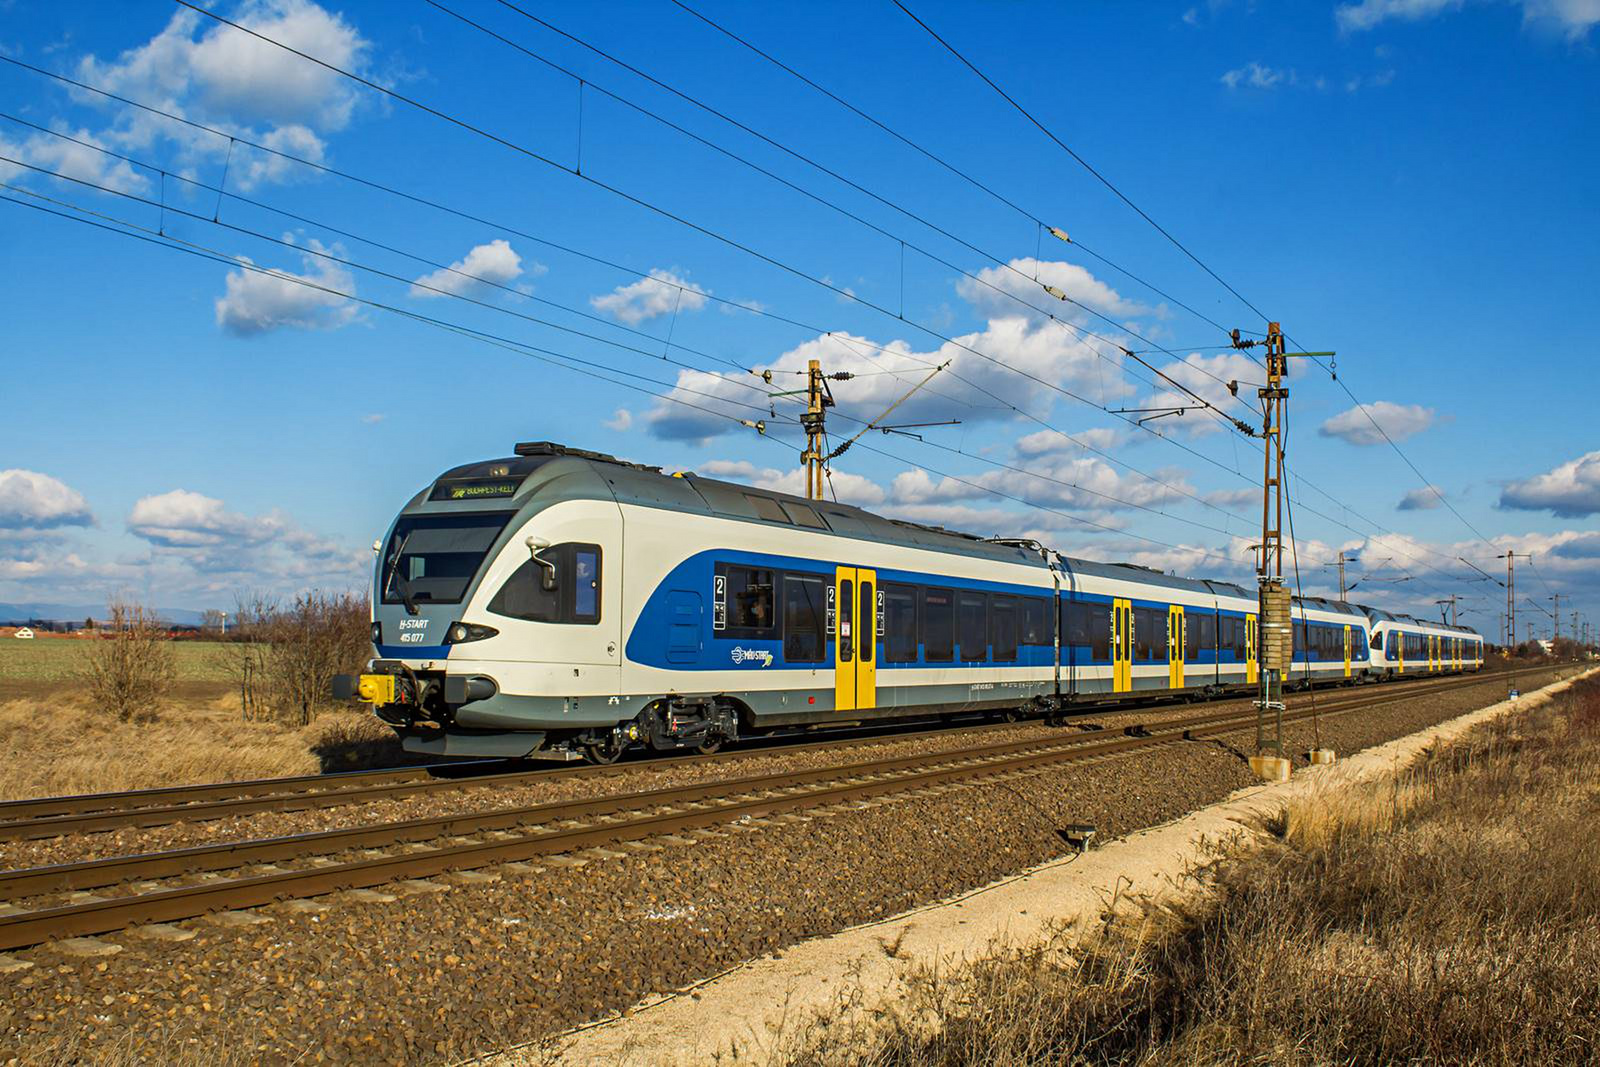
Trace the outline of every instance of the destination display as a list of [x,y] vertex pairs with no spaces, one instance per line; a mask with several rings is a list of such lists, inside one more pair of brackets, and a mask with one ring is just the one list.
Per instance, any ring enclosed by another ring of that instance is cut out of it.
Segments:
[[474,500],[512,497],[517,491],[521,482],[516,479],[494,478],[490,479],[460,479],[438,482],[430,496],[430,500]]

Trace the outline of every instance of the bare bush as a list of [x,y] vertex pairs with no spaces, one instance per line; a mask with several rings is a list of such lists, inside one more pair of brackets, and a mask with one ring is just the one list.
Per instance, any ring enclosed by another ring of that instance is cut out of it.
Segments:
[[371,655],[369,606],[365,597],[349,593],[331,594],[313,591],[297,596],[286,606],[259,594],[240,600],[236,614],[236,662],[244,717],[251,721],[273,721],[296,726],[307,725],[322,711],[332,707],[331,686],[334,675],[359,671]]
[[105,634],[90,647],[86,659],[86,672],[89,691],[97,705],[121,721],[148,721],[154,718],[160,705],[171,693],[176,677],[176,665],[166,629],[150,608],[130,601],[117,600],[110,603]]

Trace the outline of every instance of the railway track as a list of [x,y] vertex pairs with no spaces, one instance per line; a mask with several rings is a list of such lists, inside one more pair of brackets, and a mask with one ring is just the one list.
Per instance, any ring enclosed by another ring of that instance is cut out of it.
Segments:
[[[1095,759],[1254,727],[1254,709],[1229,709],[1151,723],[1115,736],[1077,734],[1057,739],[992,743],[940,753],[870,759],[836,766],[759,774],[628,794],[494,810],[0,872],[0,949],[273,903],[612,846],[654,848],[646,841],[755,820],[798,818],[800,810],[825,811],[898,793],[909,794],[985,777],[1029,773],[1042,767]],[[1306,701],[1285,712],[1286,723],[1380,706],[1493,681],[1473,675],[1397,692],[1320,695],[1315,709]],[[116,887],[117,895],[97,898],[87,890]],[[74,894],[66,903],[46,899],[61,892]]]
[[[932,729],[884,731],[774,747],[747,748],[704,756],[669,756],[602,767],[530,768],[518,761],[486,760],[396,769],[259,780],[0,802],[0,841],[35,840],[72,834],[215,820],[270,811],[298,811],[336,807],[444,791],[509,786],[570,777],[613,777],[659,761],[734,763],[779,751],[785,754],[821,750],[859,748],[949,734],[959,729],[975,735],[1006,728],[1006,723],[975,725],[945,724]],[[1453,676],[1406,684],[1411,693],[1452,681]],[[1501,676],[1511,677],[1548,668],[1525,668]],[[1227,705],[1248,706],[1247,698],[1220,702]],[[1323,690],[1316,699],[1327,701],[1335,691]],[[1295,706],[1312,698],[1300,695]],[[1471,675],[1482,682],[1489,676]]]

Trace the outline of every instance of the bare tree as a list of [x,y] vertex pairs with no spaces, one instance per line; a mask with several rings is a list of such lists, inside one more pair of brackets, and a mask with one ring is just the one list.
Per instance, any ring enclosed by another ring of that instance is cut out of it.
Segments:
[[261,594],[240,599],[237,612],[239,645],[238,668],[244,717],[248,719],[273,720],[292,725],[309,724],[320,711],[332,705],[331,686],[335,674],[358,672],[371,655],[369,606],[365,597],[350,593],[332,594],[313,591],[299,595],[286,607]]
[[93,643],[89,651],[86,670],[89,689],[97,703],[123,721],[147,721],[154,718],[161,702],[169,695],[176,680],[175,660],[165,628],[151,609],[130,601],[114,600],[109,605],[108,634]]

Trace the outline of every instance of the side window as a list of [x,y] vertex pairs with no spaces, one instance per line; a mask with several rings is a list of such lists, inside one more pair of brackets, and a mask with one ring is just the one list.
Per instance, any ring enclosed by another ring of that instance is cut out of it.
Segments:
[[982,661],[987,658],[988,653],[986,608],[988,599],[984,593],[958,593],[958,618],[961,659],[968,662]]
[[1016,662],[1018,647],[1018,603],[1014,597],[996,596],[993,600],[990,616],[993,659],[997,662]]
[[886,619],[884,659],[889,662],[916,662],[918,649],[917,628],[917,600],[915,590],[907,587],[888,585],[883,587]]
[[1245,663],[1247,651],[1246,645],[1247,620],[1243,617],[1228,619],[1231,635],[1231,645],[1233,653],[1239,663]]
[[1091,657],[1096,661],[1110,661],[1112,628],[1111,621],[1112,604],[1091,602],[1080,606],[1086,610],[1091,649]]
[[717,565],[714,582],[713,629],[716,636],[727,638],[773,638],[777,637],[775,574],[774,570],[733,565]]
[[1160,658],[1165,659],[1165,620],[1160,613],[1152,609],[1136,608],[1134,612],[1134,662],[1145,662]]
[[930,662],[950,662],[954,657],[954,600],[950,591],[941,589],[926,589],[923,595],[922,631],[925,658]]
[[530,558],[517,568],[490,600],[487,610],[497,615],[529,621],[572,624],[594,624],[600,620],[602,552],[597,545],[566,543],[542,549],[539,556],[546,566]]
[[824,657],[824,598],[825,578],[809,575],[785,574],[784,579],[784,606],[783,621],[785,662],[821,662]]
[[859,613],[860,625],[858,646],[862,663],[869,663],[874,660],[876,642],[875,621],[877,617],[876,610],[875,585],[870,579],[860,582],[860,609]]
[[1190,660],[1196,660],[1200,658],[1203,617],[1197,614],[1192,617],[1186,613],[1182,624],[1185,643],[1184,658]]
[[1213,613],[1208,612],[1198,620],[1199,626],[1199,645],[1201,653],[1211,653],[1216,651],[1217,645],[1217,619]]
[[1022,601],[1022,622],[1021,645],[1052,645],[1054,641],[1053,633],[1049,625],[1047,601],[1031,598]]

